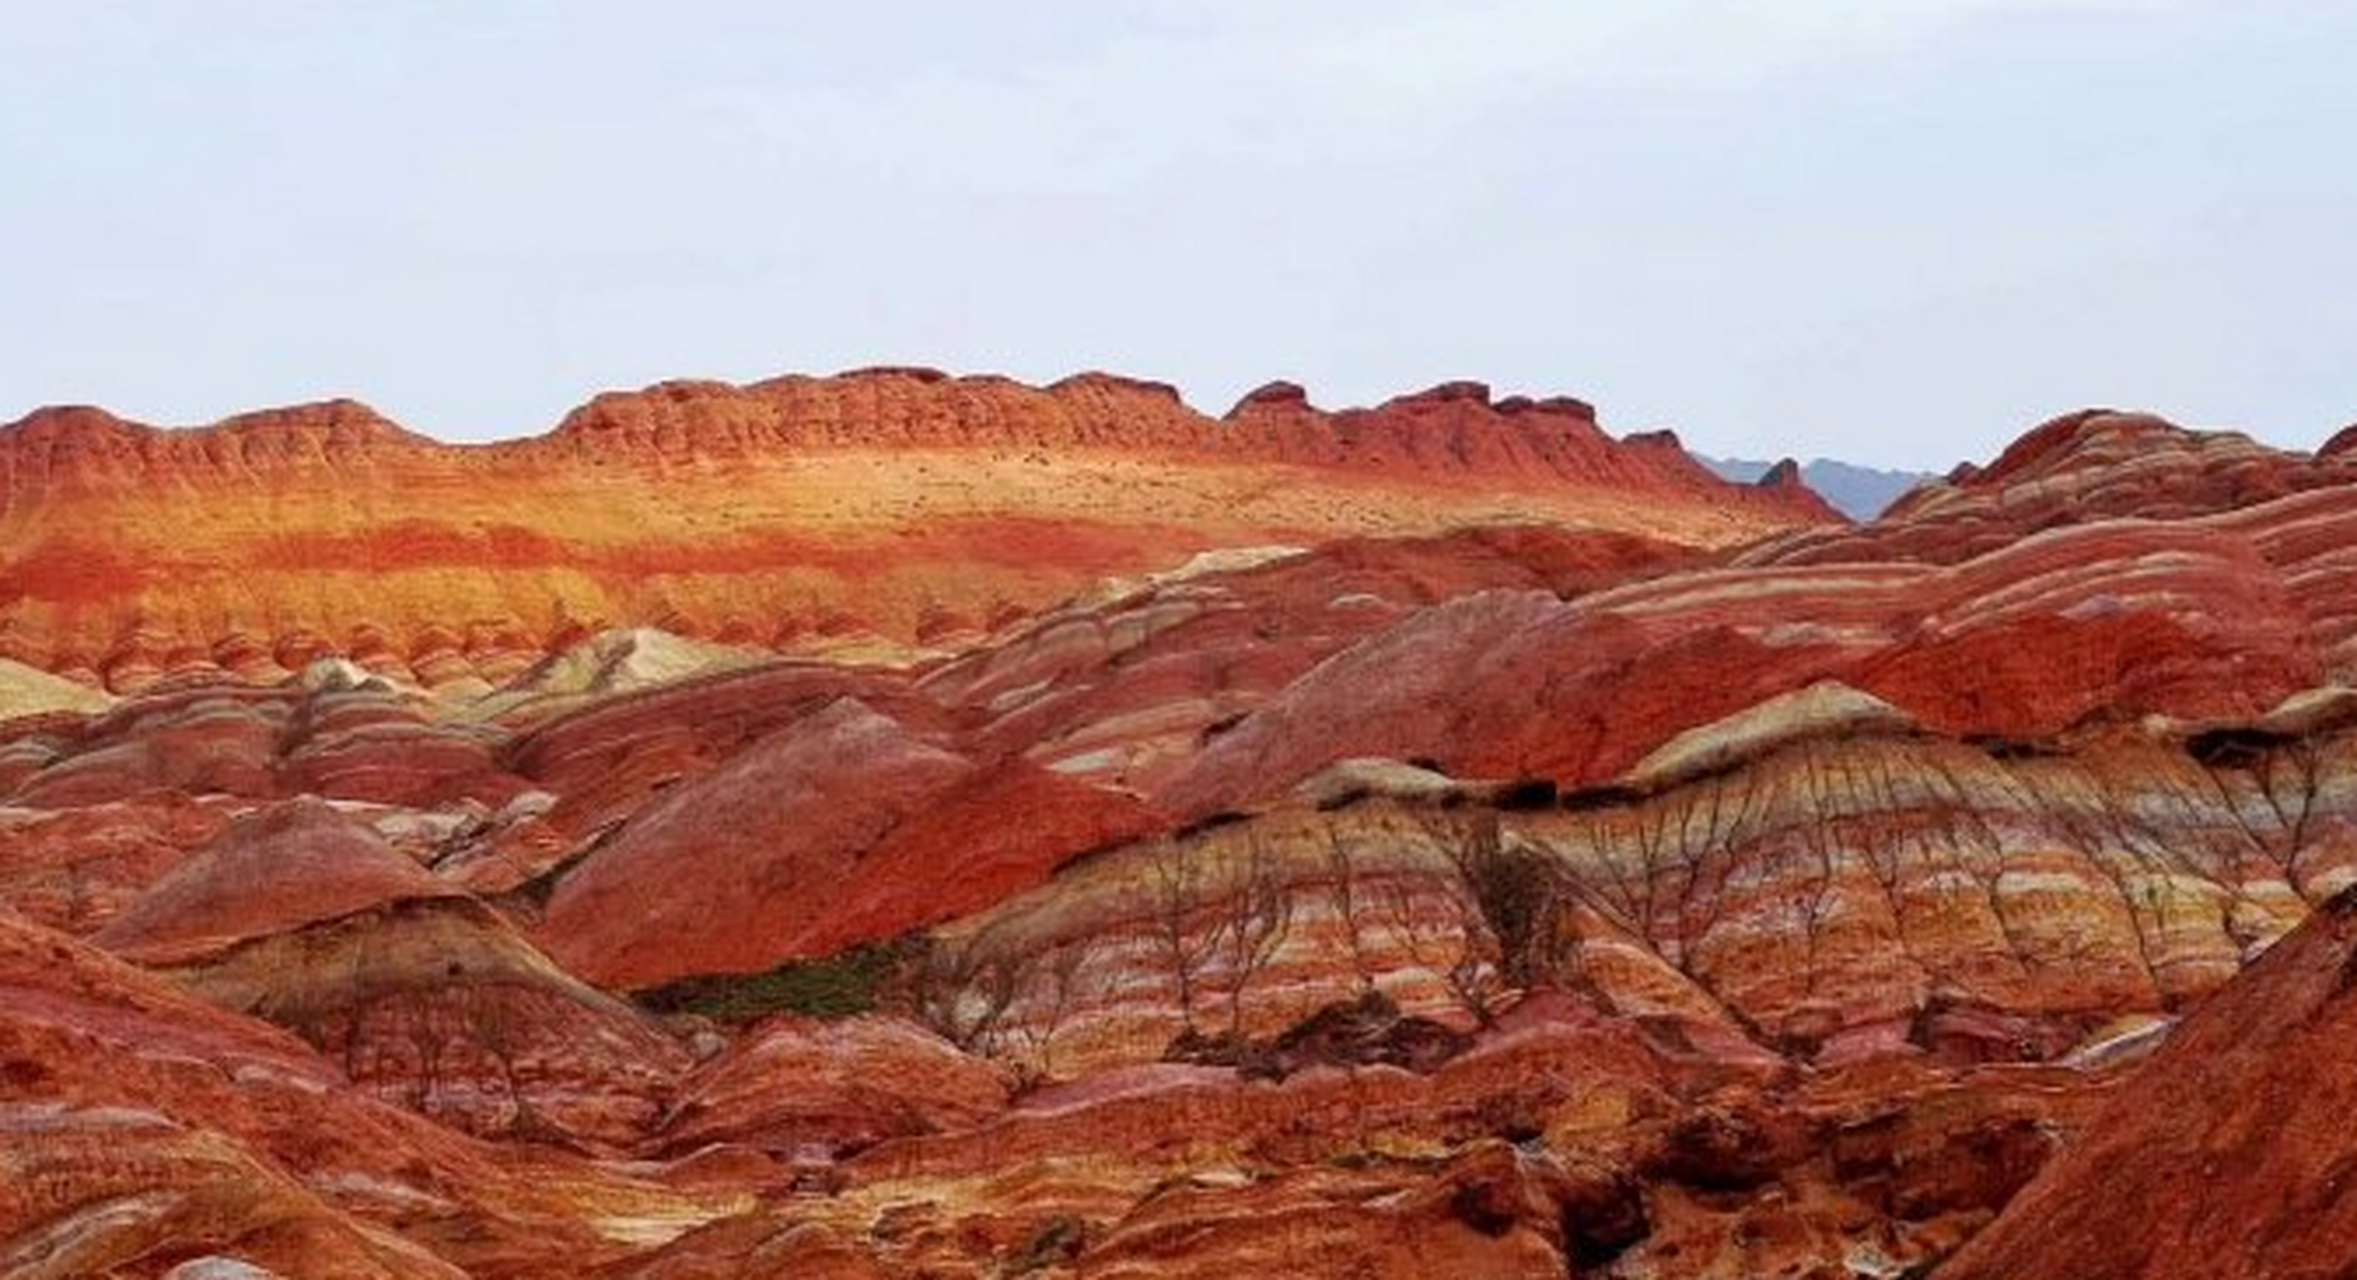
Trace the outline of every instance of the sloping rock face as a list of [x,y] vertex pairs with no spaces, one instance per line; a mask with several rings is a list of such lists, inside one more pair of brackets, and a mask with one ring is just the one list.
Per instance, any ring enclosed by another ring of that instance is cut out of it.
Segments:
[[2093,409],[2060,417],[2026,434],[1987,468],[1963,467],[1942,482],[1925,483],[1870,525],[1767,539],[1741,553],[1746,563],[1830,563],[1863,560],[1913,560],[1949,564],[2002,547],[2030,534],[2060,526],[2124,519],[2182,521],[2271,503],[2292,494],[2341,487],[2351,479],[2349,450],[2326,447],[2313,457],[2270,448],[2231,432],[2188,432],[2153,415]]
[[[619,695],[757,663],[762,655],[752,648],[691,642],[658,630],[640,627],[602,632],[550,656],[495,690],[485,683],[480,698],[465,705],[469,717],[521,722],[546,718],[563,710],[598,703]],[[451,682],[435,682],[429,676],[449,697]]]
[[780,1019],[766,1021],[684,1081],[661,1127],[662,1148],[685,1155],[719,1142],[752,1147],[788,1160],[858,1151],[892,1138],[974,1128],[1007,1109],[1013,1084],[1008,1073],[903,1020],[862,1015],[842,1020]]
[[292,682],[262,689],[208,682],[153,694],[100,715],[43,726],[11,742],[9,767],[0,770],[0,783],[14,782],[7,804],[51,812],[143,799],[159,792],[226,795],[256,800],[311,794],[339,800],[422,807],[465,801],[498,805],[526,789],[521,780],[502,772],[493,756],[493,739],[470,725],[441,722],[429,707],[379,681],[313,688]]
[[[1791,743],[1645,797],[1629,792],[1571,796],[1567,806],[1497,811],[1368,798],[1335,810],[1288,809],[1111,854],[952,932],[970,945],[1020,956],[997,1034],[1067,1065],[1158,1057],[1194,1013],[1272,1033],[1376,980],[1427,1013],[1479,1017],[1484,987],[1461,970],[1495,965],[1498,988],[1549,971],[1632,1016],[1693,1023],[1700,1032],[1815,1064],[1894,1055],[1957,1063],[2056,1059],[2125,1013],[2169,1014],[2194,1004],[2357,876],[2357,743],[2337,729],[2201,761],[2207,742],[2113,738],[2046,755],[2011,756],[1930,735],[1846,734]],[[1527,895],[1517,939],[1497,937],[1478,858],[1495,858]],[[1279,937],[1257,956],[1237,950],[1236,932],[1258,927],[1256,913],[1275,915]],[[1058,987],[1076,965],[1086,1000]]]
[[2348,1171],[2357,1165],[2357,1143],[2344,1120],[2357,1098],[2347,1047],[2357,1030],[2357,893],[2343,893],[2191,1017],[2059,1158],[1940,1274],[1964,1280],[2017,1276],[2287,1278],[2345,1275],[2357,1250],[2357,1199],[2347,1192]]
[[649,1124],[688,1058],[685,1050],[631,1009],[552,966],[503,920],[392,847],[374,829],[319,802],[297,800],[240,821],[137,898],[92,939],[117,955],[161,970],[213,1003],[285,1026],[340,1062],[347,1079],[471,1131],[561,1140],[627,1143]]
[[[2357,849],[2357,511],[2339,450],[2309,459],[2121,414],[2074,414],[1863,529],[1786,532],[1714,552],[1689,528],[1490,522],[1411,536],[1336,536],[1363,499],[1438,525],[1546,491],[1636,493],[1685,464],[1672,439],[1596,444],[1583,409],[1450,386],[1365,414],[1321,414],[1298,387],[1266,387],[1208,429],[1154,388],[1090,379],[1037,391],[901,371],[752,388],[678,387],[597,404],[549,440],[452,457],[530,456],[594,496],[746,478],[892,447],[932,468],[928,504],[1015,493],[1010,470],[1088,455],[1231,512],[1155,533],[1155,556],[1092,561],[1087,589],[1001,611],[939,608],[895,650],[846,617],[790,658],[756,627],[725,641],[682,603],[686,640],[645,632],[522,633],[439,649],[320,647],[146,663],[155,679],[111,705],[56,710],[0,727],[0,1256],[26,1273],[154,1275],[239,1261],[289,1274],[1041,1276],[1570,1275],[1659,1280],[1747,1275],[2170,1275],[2178,1257],[2233,1275],[2335,1275],[2357,1261],[2331,1189],[2347,1159],[2322,1120],[2285,1139],[2258,1122],[2330,1108]],[[280,467],[365,475],[357,459],[444,455],[347,407],[284,424],[68,458],[91,492],[134,495],[155,458],[207,459],[226,494]],[[580,543],[510,565],[559,595],[600,578],[595,522]],[[1266,523],[1222,468],[1257,476],[1324,524]],[[831,520],[867,499],[801,472]],[[952,442],[981,422],[1014,441],[1006,458]],[[734,600],[724,572],[654,573]],[[659,509],[645,529],[653,574],[671,529]],[[1445,511],[1408,492],[1489,495]]]
[[1809,492],[1725,485],[1674,450],[1617,444],[1572,402],[1500,400],[1467,383],[1340,414],[1256,399],[1224,423],[1189,410],[1167,386],[1089,374],[1042,388],[907,369],[752,384],[674,383],[595,398],[542,437],[477,448],[437,445],[348,400],[251,414],[197,430],[156,430],[88,408],[47,409],[0,429],[0,657],[125,691],[208,671],[266,683],[329,653],[428,687],[475,690],[504,682],[570,641],[604,628],[646,626],[732,644],[910,656],[911,647],[966,643],[1003,616],[1045,606],[1102,577],[1162,568],[1214,548],[1433,531],[1522,515],[1719,547],[1780,528],[1839,519]]
[[347,1084],[337,1068],[291,1036],[211,1006],[79,943],[0,913],[0,1184],[0,1258],[9,1274],[31,1276],[155,1275],[210,1256],[291,1276],[573,1275],[742,1205],[724,1194],[684,1193],[528,1148],[483,1144],[377,1100]]
[[1059,773],[1155,795],[1204,747],[1319,663],[1433,604],[1482,590],[1522,590],[1569,598],[1694,562],[1694,554],[1653,539],[1526,525],[1474,528],[1427,539],[1349,540],[1244,566],[1212,566],[1053,610],[924,675],[919,690],[973,724],[984,749],[1017,750]]
[[[900,933],[984,907],[1039,882],[1072,857],[1141,836],[1157,824],[1131,800],[1060,778],[1021,761],[990,767],[922,740],[854,699],[843,699],[761,741],[712,774],[669,793],[559,881],[538,933],[554,956],[604,986],[637,989],[696,974],[750,973]],[[837,888],[825,898],[809,891],[822,882]]]
[[11,720],[60,712],[86,713],[102,710],[112,701],[101,690],[0,658],[0,720]]
[[301,800],[242,821],[145,892],[92,939],[113,953],[143,964],[168,965],[217,953],[254,939],[348,916],[389,902],[439,896],[447,892],[427,871],[392,849],[373,831],[321,802]]
[[2183,523],[2109,522],[2054,530],[1952,566],[1873,562],[1729,569],[1672,575],[1567,602],[1533,593],[1476,594],[1414,616],[1325,663],[1210,745],[1162,797],[1188,815],[1236,806],[1353,755],[1434,759],[1458,774],[1547,776],[1568,788],[1606,783],[1674,735],[1819,680],[1841,680],[1948,734],[2037,741],[2107,718],[2251,716],[2328,679],[2347,679],[2351,621],[2338,603],[2344,551],[2357,537],[2357,511],[2335,490]]

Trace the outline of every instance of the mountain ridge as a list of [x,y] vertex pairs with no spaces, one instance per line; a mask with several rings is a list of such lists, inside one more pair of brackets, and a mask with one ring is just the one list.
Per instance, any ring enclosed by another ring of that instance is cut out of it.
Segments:
[[[1880,516],[1909,491],[1922,483],[1940,478],[1941,473],[1895,468],[1877,468],[1818,456],[1798,465],[1801,481],[1853,521],[1868,522]],[[1743,483],[1756,483],[1779,463],[1755,459],[1721,457],[1693,451],[1696,461],[1725,479]]]
[[756,383],[672,382],[595,397],[540,437],[451,446],[407,430],[351,399],[232,416],[205,428],[152,428],[87,407],[39,410],[0,431],[0,655],[122,692],[171,674],[221,669],[273,680],[319,656],[337,653],[422,683],[488,688],[582,634],[648,624],[698,639],[776,648],[856,642],[880,652],[934,653],[1103,578],[1166,570],[1203,551],[1364,535],[1435,533],[1464,524],[1535,518],[1714,547],[1840,517],[1805,489],[1725,485],[1672,448],[1608,437],[1580,401],[1493,396],[1481,383],[1451,382],[1366,409],[1326,413],[1290,384],[1264,386],[1219,420],[1189,409],[1168,385],[1093,373],[1034,388],[1006,378],[884,368],[828,378],[789,376]]
[[[735,502],[809,521],[795,542],[721,541],[716,562],[757,579],[818,561],[868,595],[919,545],[968,578],[1055,552],[1054,602],[977,621],[937,608],[923,655],[887,651],[847,593],[822,647],[791,652],[591,625],[320,656],[253,638],[192,661],[157,613],[113,665],[123,691],[0,723],[0,1136],[0,1270],[147,1276],[169,1263],[294,1274],[1010,1276],[1087,1280],[1335,1273],[1701,1280],[1730,1275],[2067,1273],[2181,1280],[2214,1258],[2116,1244],[2130,1221],[2345,1271],[2345,1213],[2280,1232],[2260,1211],[2357,1160],[2329,1123],[2272,1139],[2280,1089],[2349,1092],[2326,1039],[2349,1021],[2357,875],[2357,452],[2297,454],[2139,414],[2090,409],[2037,426],[1991,462],[1924,484],[1877,521],[1798,520],[1714,545],[1572,522],[1583,511],[1726,533],[1676,497],[1551,482],[1509,494],[1576,497],[1559,515],[1498,513],[1490,453],[1456,486],[1266,465],[1050,470],[983,539],[940,541],[940,506],[892,512],[898,535],[866,537],[878,497],[996,494],[1043,457],[826,445],[778,470],[730,456],[777,451],[782,400],[693,386],[610,404],[552,459],[561,485],[468,488],[466,468],[372,472],[375,453],[432,455],[344,407],[257,427],[278,450],[209,446],[154,507],[140,456],[76,460],[80,480],[15,505],[152,522],[94,525],[132,571],[299,517],[299,555],[237,568],[277,590],[343,556],[379,617],[401,595],[464,614],[470,579],[434,558],[490,545],[520,591],[610,564],[677,583],[706,572],[674,540]],[[1326,431],[1338,446],[1445,442],[1526,415],[1461,384]],[[1164,508],[1132,532],[1158,568],[1073,555],[1071,489]],[[839,402],[919,439],[942,428],[899,375]],[[1432,528],[1258,527],[1252,504],[1416,515]],[[533,501],[603,530],[434,524]],[[1169,414],[1165,392],[1099,382],[1066,395]],[[1239,411],[1286,420],[1314,412],[1298,388],[1270,387]],[[1005,438],[1082,440],[1107,418],[1020,423]],[[1684,456],[1659,433],[1614,448]]]

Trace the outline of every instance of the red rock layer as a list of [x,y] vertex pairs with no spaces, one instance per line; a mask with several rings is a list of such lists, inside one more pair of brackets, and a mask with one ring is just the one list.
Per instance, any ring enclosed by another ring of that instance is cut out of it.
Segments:
[[498,768],[486,737],[462,724],[436,722],[427,706],[382,686],[312,690],[293,684],[263,689],[207,682],[145,697],[97,717],[85,717],[32,731],[14,740],[0,774],[10,804],[47,811],[82,808],[170,792],[261,799],[308,793],[346,801],[431,805],[465,797],[497,804],[513,797],[525,784]]
[[[2345,727],[2290,737],[2265,728],[2209,729],[2185,738],[2120,736],[2023,756],[1900,730],[1869,731],[1831,721],[1792,725],[1798,737],[1748,753],[1726,753],[1653,793],[1594,793],[1491,815],[1529,907],[1555,913],[1543,927],[1524,921],[1546,957],[1526,963],[1653,1026],[1679,1025],[1690,1042],[1821,1065],[1894,1057],[1953,1062],[2051,1060],[2075,1051],[2124,1014],[2163,1016],[2193,1005],[2357,876],[2357,817],[2347,792],[2357,748]],[[1466,791],[1384,792],[1377,774],[1361,770],[1354,790],[1317,790],[1262,814],[1110,853],[1063,873],[1054,884],[943,931],[986,956],[1004,1008],[989,1033],[1010,1056],[1074,1073],[1157,1058],[1193,1023],[1272,1034],[1374,982],[1419,1014],[1464,1019],[1512,985],[1514,965],[1464,867],[1479,801]],[[1264,908],[1275,903],[1279,938],[1243,969],[1232,938]]]
[[855,700],[843,699],[751,746],[729,764],[666,795],[558,882],[538,935],[559,961],[601,985],[634,990],[697,974],[759,972],[791,959],[820,956],[977,910],[1034,885],[1074,856],[1136,838],[1158,825],[1134,800],[1063,779],[1022,761],[987,766],[915,735]]
[[1728,486],[1666,444],[1615,443],[1572,401],[1493,400],[1476,384],[1453,384],[1369,410],[1327,414],[1285,396],[1254,396],[1224,423],[1191,411],[1166,387],[1092,374],[1044,387],[899,369],[755,384],[675,383],[594,399],[541,438],[476,448],[437,445],[348,400],[244,416],[202,430],[160,431],[89,409],[46,409],[0,430],[0,655],[129,690],[175,675],[218,670],[265,682],[328,652],[435,686],[478,687],[513,676],[553,646],[608,626],[639,625],[760,646],[828,642],[870,631],[903,643],[971,633],[1008,613],[1043,606],[1104,575],[1170,567],[1200,549],[1443,529],[1473,520],[1527,515],[1717,546],[1836,516],[1804,489]]
[[1945,481],[1921,485],[1872,524],[1771,538],[1743,553],[1742,563],[1808,564],[1897,559],[1947,564],[1985,553],[2047,528],[2113,519],[2184,520],[2265,504],[2295,493],[2344,487],[2357,478],[2357,461],[2346,446],[2329,445],[2310,456],[2269,448],[2235,432],[2191,432],[2149,414],[2088,409],[2056,419],[2026,434],[1986,468],[1962,466]]
[[670,1082],[686,1068],[685,1052],[637,1013],[553,967],[497,916],[393,846],[367,824],[316,800],[270,807],[235,823],[145,891],[92,938],[115,955],[170,972],[184,987],[228,1008],[255,1014],[289,1028],[341,1062],[347,1078],[473,1132],[628,1143],[649,1125]]
[[1011,1080],[1007,1072],[899,1019],[863,1016],[831,1021],[789,1018],[766,1021],[684,1082],[664,1121],[659,1141],[663,1149],[684,1154],[721,1142],[749,1146],[787,1158],[826,1160],[896,1138],[975,1128],[1005,1110],[1010,1102]]
[[729,1198],[676,1193],[575,1160],[477,1142],[352,1089],[335,1066],[286,1034],[203,1003],[94,950],[0,913],[0,1235],[0,1271],[23,1276],[155,1275],[209,1258],[220,1274],[243,1262],[291,1277],[572,1276],[629,1250],[613,1236],[642,1221],[658,1240],[730,1208]]
[[2357,533],[2357,502],[2336,488],[2179,525],[2118,521],[2058,529],[1948,567],[1872,562],[1749,567],[1671,575],[1568,602],[1532,593],[1482,593],[1421,613],[1329,660],[1206,747],[1162,798],[1181,814],[1207,814],[1289,785],[1330,762],[1358,755],[1434,759],[1456,774],[1548,777],[1572,788],[1606,783],[1675,734],[1821,679],[1836,679],[1885,699],[1933,728],[1960,736],[2042,739],[2094,720],[2162,713],[2186,717],[2253,715],[2326,678],[2349,678],[2350,615],[2341,583]]
[[[2254,1275],[2345,1267],[2330,1205],[2270,1218],[2262,1200],[2331,1183],[2347,1160],[2328,1135],[2262,1150],[2253,1118],[2306,1088],[2336,1106],[2322,1060],[2347,968],[2340,907],[2298,923],[2357,876],[2357,695],[2350,694],[2357,521],[2339,465],[2097,414],[2043,429],[1989,470],[1861,532],[1777,538],[1723,562],[1662,539],[1521,525],[1202,559],[980,629],[945,607],[925,627],[963,651],[911,670],[802,659],[706,673],[698,649],[639,641],[538,670],[467,722],[366,678],[420,667],[390,641],[277,689],[203,684],[208,657],[150,653],[150,693],[0,732],[0,902],[161,967],[141,974],[64,937],[0,915],[0,1249],[10,1268],[133,1274],[232,1257],[298,1274],[1278,1275],[1894,1275],[1938,1264],[2062,1152],[1972,1273],[2164,1274],[2159,1252],[2062,1239],[2097,1170],[2118,1169],[2167,1242],[2218,1235]],[[144,485],[147,449],[172,453],[217,496],[382,455],[462,470],[511,454],[647,480],[843,462],[882,429],[936,501],[965,481],[1017,494],[1029,454],[925,451],[984,420],[1052,463],[1135,427],[1122,477],[1274,473],[1368,482],[1402,509],[1479,472],[1585,485],[1576,406],[1491,405],[1469,387],[1321,420],[1287,387],[1251,396],[1214,452],[1164,393],[1098,380],[1037,392],[902,373],[738,390],[683,386],[588,411],[556,437],[499,451],[431,450],[348,409],[72,460],[92,492]],[[2122,1076],[2183,1018],[2181,1057],[2073,1148]],[[635,989],[687,976],[660,1021],[582,980]],[[1508,448],[1450,426],[1537,420],[1555,443]],[[852,1020],[708,1021],[809,1005],[812,986]],[[447,627],[427,667],[469,681],[465,631]],[[825,491],[833,512],[877,497],[854,485]],[[251,674],[300,655],[246,645]]]
[[752,743],[841,697],[855,698],[922,735],[955,737],[985,759],[1018,752],[1064,775],[1151,792],[1161,777],[1190,757],[1210,731],[1256,706],[1324,658],[1430,604],[1469,592],[1511,587],[1574,595],[1692,561],[1693,553],[1646,539],[1517,525],[1468,529],[1430,538],[1346,540],[1310,551],[1132,584],[1105,597],[1075,601],[1010,627],[991,642],[919,675],[819,662],[776,662],[626,694],[521,729],[501,754],[506,767],[561,797],[550,818],[565,831],[586,837],[635,812],[651,795],[732,757]]
[[2357,1104],[2357,1078],[2347,1048],[2357,1033],[2357,895],[2343,894],[2191,1017],[2119,1092],[2107,1109],[1998,1219],[1939,1274],[1959,1280],[2065,1275],[2093,1280],[2297,1280],[2347,1275],[2357,1258],[2357,1197],[2348,1191],[2357,1145],[2346,1119]]
[[1095,1276],[1360,1275],[1643,1275],[1680,1278],[1805,1272],[1818,1259],[1912,1260],[1942,1251],[1986,1219],[2044,1154],[2048,1132],[2076,1127],[2079,1109],[2055,1100],[2057,1074],[1951,1081],[1920,1072],[1793,1082],[1674,1051],[1576,1001],[1552,997],[1517,1009],[1482,1045],[1431,1072],[1319,1069],[1276,1082],[1240,1082],[1227,1070],[1163,1064],[1036,1093],[972,1130],[888,1140],[843,1162],[830,1197],[783,1202],[684,1236],[645,1261],[646,1275],[723,1274],[757,1264],[808,1274],[890,1276],[1025,1271]]

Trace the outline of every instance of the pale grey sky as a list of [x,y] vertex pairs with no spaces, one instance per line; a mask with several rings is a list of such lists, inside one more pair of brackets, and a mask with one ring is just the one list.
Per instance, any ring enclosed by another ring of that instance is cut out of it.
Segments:
[[595,390],[677,376],[748,378],[891,361],[1047,379],[1095,367],[1172,380],[1211,413],[1268,377],[1296,378],[1324,405],[1364,403],[1452,376],[1595,399],[1618,432],[1672,424],[1701,449],[1931,467],[1988,454],[2043,416],[2090,403],[2132,405],[2305,446],[2357,415],[2357,6],[2332,0],[1068,0],[835,4],[479,0],[403,3],[26,1],[0,8],[0,420],[47,401],[95,401],[152,421],[201,422],[241,408],[348,393],[451,440],[535,434]]

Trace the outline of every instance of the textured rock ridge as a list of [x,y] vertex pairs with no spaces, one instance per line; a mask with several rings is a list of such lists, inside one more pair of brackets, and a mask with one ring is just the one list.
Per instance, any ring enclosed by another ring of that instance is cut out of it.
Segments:
[[[1803,526],[1776,488],[1684,490],[1675,439],[1605,440],[1587,407],[1450,383],[1365,411],[1325,412],[1298,385],[1265,386],[1213,423],[1158,385],[1092,374],[1040,389],[910,369],[742,386],[681,383],[599,400],[542,440],[452,451],[340,404],[174,436],[63,410],[12,429],[36,503],[151,503],[165,473],[190,563],[245,544],[267,493],[320,573],[366,563],[367,635],[256,610],[228,641],[187,642],[204,606],[137,604],[132,641],[58,664],[79,690],[0,724],[0,1270],[38,1275],[930,1276],[1573,1275],[1625,1280],[1844,1275],[2335,1276],[2357,1263],[2338,1187],[2357,828],[2357,512],[2339,449],[2309,459],[2110,411],[2069,416],[1865,527]],[[7,560],[15,641],[63,619],[37,553]],[[92,610],[139,597],[101,555],[73,561]],[[238,574],[339,620],[323,578]],[[766,558],[736,536],[784,513],[808,536]],[[366,538],[432,506],[406,561]],[[514,532],[556,510],[596,515],[541,544]],[[952,564],[971,597],[912,587]],[[759,592],[806,596],[785,627]],[[519,485],[492,517],[477,478]],[[1076,512],[1125,533],[1087,546]]]
[[264,683],[332,653],[412,683],[482,692],[596,630],[643,626],[732,645],[906,657],[974,637],[1002,616],[1047,606],[1101,577],[1170,567],[1198,550],[1367,534],[1432,533],[1472,521],[1524,516],[1663,536],[1691,546],[1721,546],[1777,529],[1838,518],[1803,489],[1771,493],[1723,484],[1674,452],[1622,447],[1570,401],[1500,401],[1468,383],[1333,415],[1278,396],[1224,422],[1193,412],[1167,386],[1093,373],[1037,388],[998,378],[875,369],[827,378],[789,377],[745,386],[685,381],[593,398],[545,436],[486,446],[442,446],[347,400],[239,416],[204,429],[158,430],[87,408],[42,409],[0,431],[0,656],[120,692],[191,674],[225,672]]
[[92,948],[0,913],[0,1168],[0,1259],[12,1275],[163,1274],[173,1263],[214,1255],[289,1275],[410,1277],[574,1274],[631,1251],[630,1236],[660,1241],[746,1204],[740,1197],[679,1192],[574,1160],[475,1141],[351,1088],[335,1065],[287,1034],[205,1004]]
[[2334,605],[2310,605],[2318,581],[2345,573],[2340,549],[2357,540],[2357,508],[2298,496],[2201,523],[2121,522],[2059,529],[1951,566],[1872,562],[1744,567],[1670,575],[1568,601],[1532,592],[1475,594],[1417,614],[1329,659],[1206,747],[1162,797],[1175,811],[1194,816],[1245,803],[1344,757],[1432,758],[1459,775],[1545,776],[1570,789],[1606,783],[1677,734],[1818,680],[1840,680],[1947,734],[2039,740],[2109,717],[2254,715],[2327,678],[2346,678],[2351,621]]
[[2030,1275],[2154,1279],[2201,1276],[2228,1280],[2346,1275],[2357,1236],[2357,1202],[2345,1190],[2357,1147],[2344,1120],[2357,1095],[2346,1047],[2357,1025],[2357,898],[2345,892],[2191,1016],[2088,1126],[2086,1132],[1940,1274],[1963,1280]]

